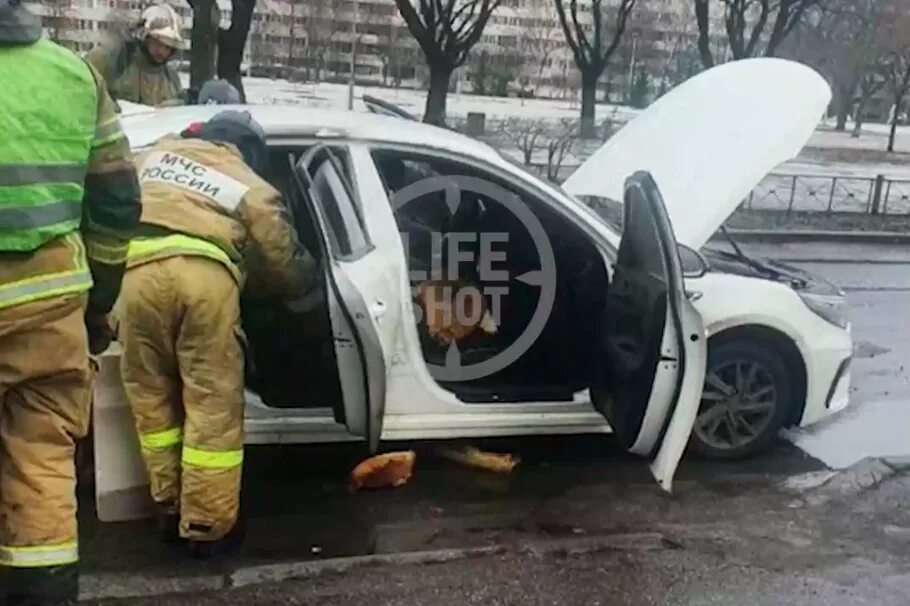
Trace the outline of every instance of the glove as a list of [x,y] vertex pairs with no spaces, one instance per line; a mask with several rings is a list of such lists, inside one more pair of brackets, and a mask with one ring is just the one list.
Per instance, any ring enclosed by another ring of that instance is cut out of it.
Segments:
[[91,355],[96,356],[104,352],[109,346],[115,335],[107,319],[106,315],[87,313],[85,319],[89,344],[89,351]]

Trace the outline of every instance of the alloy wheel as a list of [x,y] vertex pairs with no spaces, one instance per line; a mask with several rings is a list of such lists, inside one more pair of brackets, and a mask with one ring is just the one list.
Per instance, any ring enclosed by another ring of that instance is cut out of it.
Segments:
[[700,409],[695,424],[695,432],[702,442],[716,449],[728,450],[742,447],[761,436],[773,420],[778,403],[777,387],[772,373],[759,362],[752,360],[727,360],[708,369]]

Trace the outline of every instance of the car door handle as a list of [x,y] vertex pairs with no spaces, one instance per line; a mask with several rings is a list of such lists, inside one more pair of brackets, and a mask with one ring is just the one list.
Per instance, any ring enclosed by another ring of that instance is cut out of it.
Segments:
[[387,310],[387,307],[384,301],[378,299],[373,302],[371,309],[371,313],[374,319],[379,320],[384,316]]
[[703,295],[703,293],[699,291],[692,291],[686,290],[685,293],[686,297],[691,301],[698,301]]

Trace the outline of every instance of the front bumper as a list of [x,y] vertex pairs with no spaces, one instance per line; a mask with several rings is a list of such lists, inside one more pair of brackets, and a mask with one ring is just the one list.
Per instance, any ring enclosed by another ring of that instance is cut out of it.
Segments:
[[815,339],[812,344],[805,347],[803,352],[807,373],[807,395],[805,408],[798,424],[804,426],[813,424],[847,407],[850,402],[853,343],[849,332],[833,327],[831,331],[822,338]]

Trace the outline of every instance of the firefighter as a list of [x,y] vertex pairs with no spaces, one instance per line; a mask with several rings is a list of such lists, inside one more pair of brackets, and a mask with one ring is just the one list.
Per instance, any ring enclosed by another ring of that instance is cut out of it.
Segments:
[[236,546],[242,536],[242,524],[237,524],[243,453],[244,338],[240,326],[239,295],[248,275],[247,292],[297,298],[306,290],[314,272],[314,261],[296,239],[294,229],[284,211],[279,193],[260,176],[266,172],[268,158],[263,131],[247,112],[223,111],[203,124],[196,124],[179,135],[168,135],[136,159],[143,199],[142,225],[130,247],[127,274],[115,312],[122,349],[121,370],[127,397],[133,412],[163,535],[166,540],[187,539],[191,556],[206,558]]
[[78,586],[78,558],[74,462],[75,440],[86,435],[90,417],[90,351],[100,353],[110,341],[106,316],[119,294],[131,232],[137,226],[140,214],[140,193],[127,142],[101,78],[90,65],[66,49],[41,38],[41,21],[14,0],[0,0],[0,187],[0,574],[0,602],[9,606],[75,604]]
[[158,4],[150,7],[144,11],[138,24],[128,36],[111,47],[98,47],[87,54],[86,59],[93,64],[106,80],[111,95],[114,99],[154,106],[183,104],[186,100],[177,72],[169,62],[177,51],[187,47],[181,31],[179,17],[172,7],[165,4]]

